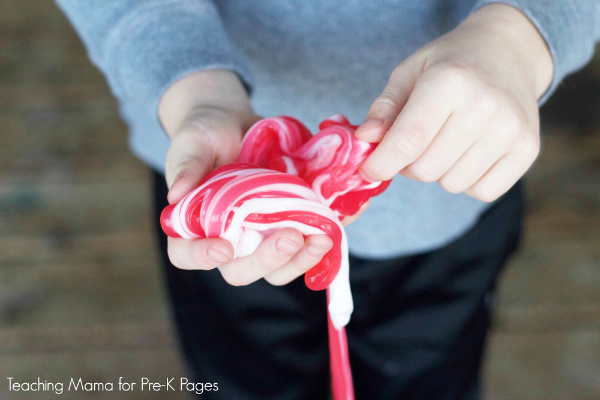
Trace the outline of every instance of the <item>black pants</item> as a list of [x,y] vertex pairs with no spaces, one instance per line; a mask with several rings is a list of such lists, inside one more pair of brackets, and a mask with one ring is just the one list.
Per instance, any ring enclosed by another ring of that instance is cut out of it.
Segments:
[[[515,250],[520,238],[523,206],[521,186],[517,185],[482,216],[478,224],[456,241],[438,250],[412,256],[380,261],[351,257],[351,281],[356,309],[347,330],[357,399],[418,399],[437,400],[478,398],[480,368],[497,277],[509,255]],[[283,287],[274,287],[262,280],[245,287],[232,287],[225,283],[218,271],[186,271],[175,268],[169,262],[166,251],[166,237],[160,230],[158,217],[166,202],[167,189],[162,176],[155,173],[156,221],[167,282],[182,348],[192,378],[198,382],[218,382],[218,391],[202,394],[209,398],[239,399],[326,399],[330,397],[325,292],[313,292],[306,288],[301,278]]]

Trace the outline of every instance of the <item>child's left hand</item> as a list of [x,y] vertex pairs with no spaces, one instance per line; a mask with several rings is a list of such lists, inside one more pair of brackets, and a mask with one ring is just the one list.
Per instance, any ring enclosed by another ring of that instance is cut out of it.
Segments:
[[529,168],[539,153],[540,143],[537,99],[546,91],[552,79],[553,63],[545,42],[531,22],[519,10],[503,4],[494,4],[482,8],[474,13],[457,28],[413,54],[395,69],[384,91],[373,103],[366,120],[356,133],[358,139],[381,143],[361,167],[361,175],[368,180],[388,180],[398,173],[406,177],[425,182],[437,182],[446,190],[453,193],[463,192],[476,199],[487,202],[493,201],[506,192]]

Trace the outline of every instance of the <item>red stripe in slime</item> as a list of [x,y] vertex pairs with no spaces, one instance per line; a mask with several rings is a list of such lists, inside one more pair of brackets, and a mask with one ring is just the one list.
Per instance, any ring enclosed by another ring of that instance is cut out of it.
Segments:
[[305,283],[312,290],[328,289],[328,317],[332,379],[332,389],[335,400],[348,400],[354,397],[346,336],[344,327],[349,321],[353,306],[349,282],[348,248],[344,228],[339,222],[343,217],[355,214],[368,199],[384,191],[390,182],[366,182],[357,174],[358,168],[377,145],[357,140],[354,135],[356,128],[343,115],[335,115],[321,123],[315,136],[300,122],[290,117],[283,117],[263,119],[250,128],[243,140],[237,162],[219,168],[207,175],[200,185],[178,203],[165,208],[161,216],[161,224],[165,233],[172,237],[194,238],[219,237],[227,239],[234,246],[236,258],[251,254],[262,241],[273,232],[284,227],[296,227],[303,235],[326,234],[334,241],[334,246],[319,263],[305,274]]

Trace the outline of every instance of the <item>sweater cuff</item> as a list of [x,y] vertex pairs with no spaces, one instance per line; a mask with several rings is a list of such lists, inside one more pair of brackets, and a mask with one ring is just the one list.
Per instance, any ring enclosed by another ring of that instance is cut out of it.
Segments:
[[247,63],[229,39],[218,15],[218,11],[211,1],[162,1],[145,1],[143,5],[124,15],[113,25],[102,42],[98,62],[99,66],[104,72],[115,95],[123,100],[136,102],[142,104],[151,117],[158,122],[158,105],[164,93],[173,83],[187,75],[201,70],[216,69],[231,70],[237,74],[249,92],[252,84],[252,77]]
[[555,1],[525,0],[478,0],[472,11],[473,12],[486,5],[494,3],[501,3],[509,5],[521,11],[532,23],[545,41],[551,55],[554,65],[554,73],[552,81],[549,87],[537,102],[541,105],[553,94],[565,76],[581,68],[591,59],[594,49],[594,37],[595,15],[597,16],[599,7],[589,2],[587,6],[573,0]]

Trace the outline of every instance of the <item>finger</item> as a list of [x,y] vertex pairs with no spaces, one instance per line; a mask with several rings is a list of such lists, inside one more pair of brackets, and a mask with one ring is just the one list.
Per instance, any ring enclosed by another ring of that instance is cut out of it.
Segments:
[[440,131],[435,137],[429,146],[419,158],[400,171],[400,174],[407,178],[424,182],[435,182],[451,169],[454,164],[464,155],[477,139],[480,134],[480,130],[472,127],[480,127],[479,121],[470,121],[476,119],[469,116],[458,118],[454,113],[444,125]]
[[313,235],[305,238],[305,243],[301,250],[286,264],[282,267],[263,277],[270,283],[277,286],[284,285],[302,275],[318,263],[325,254],[332,248],[333,244],[332,240],[326,235]]
[[391,179],[402,169],[417,159],[427,148],[452,113],[453,107],[453,99],[452,92],[444,89],[437,79],[423,76],[416,84],[406,104],[395,121],[378,146],[362,165],[359,172],[364,179],[370,181],[379,181]]
[[510,151],[509,144],[501,141],[500,144],[496,139],[496,135],[486,135],[471,145],[471,146],[465,153],[438,181],[442,188],[451,193],[462,193],[474,184],[502,157]]
[[165,175],[170,189],[168,200],[172,204],[178,201],[199,184],[206,174],[217,167],[234,161],[239,152],[239,146],[244,128],[258,117],[251,113],[244,113],[228,110],[218,107],[203,106],[190,111],[182,125],[172,139],[171,145],[167,154]]
[[513,150],[499,160],[473,185],[464,192],[468,195],[483,202],[492,202],[508,191],[525,173],[531,166],[539,153],[539,143],[534,139],[522,139]]
[[191,240],[179,238],[172,238],[168,237],[168,252],[169,258],[172,264],[180,269],[193,270],[209,270],[229,261],[233,258],[234,251],[232,245],[226,240],[218,238],[203,239]]
[[358,139],[372,143],[377,143],[381,141],[406,103],[412,91],[420,69],[416,62],[411,59],[408,59],[397,67],[391,75],[383,91],[374,101],[371,105],[364,123],[356,130],[355,134]]
[[198,146],[192,145],[193,141],[174,141],[168,152],[166,174],[167,183],[170,188],[167,198],[170,204],[178,203],[185,195],[198,186],[201,181],[211,170],[214,163],[214,158],[212,152],[205,146]]
[[290,228],[284,228],[273,234],[264,240],[252,254],[244,257],[237,258],[219,267],[221,273],[226,282],[234,286],[238,286],[247,285],[272,273],[286,264],[304,245],[304,239],[302,234],[298,230]]
[[369,200],[363,204],[359,209],[357,213],[351,216],[347,216],[342,219],[341,222],[343,226],[347,226],[351,224],[357,220],[368,208],[370,204],[370,200]]

